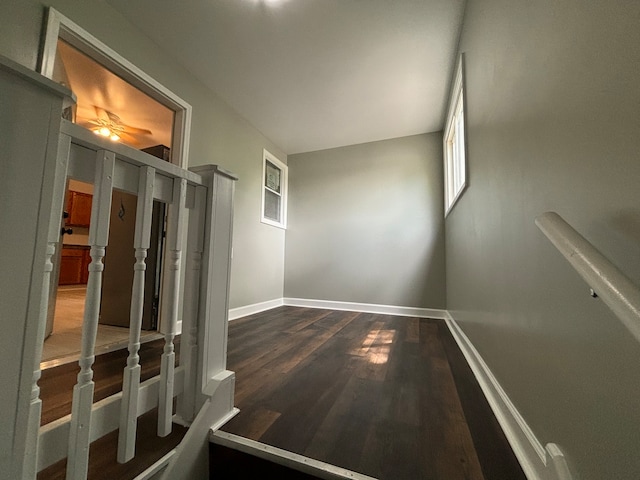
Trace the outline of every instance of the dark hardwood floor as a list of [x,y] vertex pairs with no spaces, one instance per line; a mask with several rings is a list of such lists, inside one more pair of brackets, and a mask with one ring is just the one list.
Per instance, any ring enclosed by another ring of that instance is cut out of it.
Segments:
[[419,479],[525,480],[524,475],[463,356],[442,320],[424,319],[290,307],[282,307],[231,322],[229,327],[228,368],[236,372],[236,406],[242,410],[222,430],[384,480]]
[[[383,480],[424,479],[517,480],[525,478],[470,369],[443,321],[382,315],[290,307],[282,307],[234,321],[229,324],[228,368],[236,372],[236,404],[242,411],[223,430]],[[89,479],[131,478],[176,445],[186,431],[177,425],[170,439],[158,439],[155,435],[155,411],[139,418],[138,463],[115,464],[116,431],[93,443],[90,452],[91,463]],[[72,388],[76,381],[77,363],[45,370],[40,382],[44,424],[70,413]],[[94,402],[120,391],[127,351],[122,350],[97,357],[94,365],[96,386]],[[144,344],[140,352],[144,379],[158,374],[163,340]],[[63,461],[38,474],[39,479],[64,478],[65,465]]]

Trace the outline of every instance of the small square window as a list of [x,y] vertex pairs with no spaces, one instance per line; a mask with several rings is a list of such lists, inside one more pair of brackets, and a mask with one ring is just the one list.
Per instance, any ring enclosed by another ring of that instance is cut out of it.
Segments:
[[447,215],[461,195],[467,183],[465,121],[465,103],[463,59],[461,55],[457,68],[451,95],[443,139],[444,163],[445,216]]
[[261,222],[282,228],[286,228],[287,181],[288,171],[287,166],[266,150],[263,150],[263,166],[262,189],[262,209]]

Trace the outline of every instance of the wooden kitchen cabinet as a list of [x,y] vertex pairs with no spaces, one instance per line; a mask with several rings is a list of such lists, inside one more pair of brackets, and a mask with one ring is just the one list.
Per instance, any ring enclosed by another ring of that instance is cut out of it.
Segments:
[[85,193],[73,191],[69,191],[67,201],[67,211],[69,215],[65,221],[65,226],[72,227],[81,227],[88,228],[90,223],[92,202],[92,195]]
[[88,266],[91,260],[89,255],[90,251],[90,247],[86,246],[63,246],[61,256],[59,281],[59,285],[63,285],[86,284],[88,280]]

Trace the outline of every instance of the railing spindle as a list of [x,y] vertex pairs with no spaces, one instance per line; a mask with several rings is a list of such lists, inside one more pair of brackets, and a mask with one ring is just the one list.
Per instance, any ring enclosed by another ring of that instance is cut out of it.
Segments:
[[153,195],[155,176],[155,169],[151,167],[140,167],[139,172],[139,181],[134,244],[136,261],[134,267],[134,277],[131,297],[128,356],[127,363],[123,373],[123,386],[118,443],[117,461],[124,464],[135,456],[135,446],[137,425],[138,393],[140,385],[140,372],[141,368],[139,362],[140,337],[143,317],[145,276],[146,266],[145,261],[150,244],[153,208]]
[[91,262],[89,266],[89,271],[83,323],[81,353],[79,363],[81,369],[78,375],[78,383],[74,385],[66,476],[67,480],[82,480],[87,478],[90,437],[90,428],[94,388],[92,365],[95,358],[94,354],[99,315],[102,279],[102,274],[104,267],[103,260],[108,242],[109,227],[115,160],[115,153],[103,150],[97,151],[94,191],[89,236]]
[[[52,259],[56,252],[56,245],[61,244],[60,229],[63,208],[70,143],[70,137],[61,134],[57,153],[53,192],[53,201],[51,207],[50,225],[45,259],[41,305],[48,306],[51,280],[51,273],[53,269]],[[44,339],[48,312],[47,308],[41,308],[37,333],[35,357],[27,432],[27,448],[23,466],[24,478],[35,479],[37,475],[37,463],[38,441],[42,407],[38,382],[41,376],[40,364],[42,357]]]
[[188,424],[194,419],[200,406],[196,404],[197,359],[198,355],[198,316],[200,297],[201,270],[204,246],[206,197],[207,191],[205,187],[200,186],[196,188],[194,205],[189,215],[188,238],[188,244],[187,248],[188,256],[185,275],[183,324],[183,339],[181,346],[180,365],[185,367],[185,387],[182,394],[178,399],[178,414],[184,424]]
[[169,256],[166,287],[164,297],[162,330],[165,336],[164,352],[161,359],[161,374],[158,411],[158,436],[163,437],[169,435],[172,429],[173,397],[173,389],[175,362],[174,341],[178,316],[180,268],[183,239],[183,231],[185,215],[186,194],[187,180],[176,178],[173,183],[173,200],[169,210],[167,225],[167,248]]

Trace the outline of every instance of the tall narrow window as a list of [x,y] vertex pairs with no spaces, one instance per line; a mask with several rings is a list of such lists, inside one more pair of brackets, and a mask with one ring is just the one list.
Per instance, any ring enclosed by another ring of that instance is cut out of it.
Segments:
[[462,193],[467,183],[466,168],[465,108],[463,58],[461,55],[454,80],[444,134],[444,164],[445,216],[447,215]]
[[262,199],[262,222],[271,225],[286,229],[287,180],[288,174],[287,166],[266,150],[263,150],[263,175],[262,188],[263,192]]

